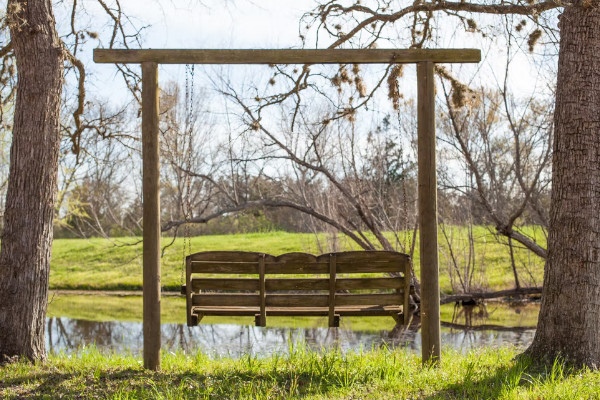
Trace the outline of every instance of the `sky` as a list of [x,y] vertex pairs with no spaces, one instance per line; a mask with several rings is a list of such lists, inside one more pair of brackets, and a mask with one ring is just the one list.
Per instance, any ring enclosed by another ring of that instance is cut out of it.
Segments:
[[[204,0],[204,6],[192,0],[173,2],[153,0],[127,0],[127,6],[142,11],[138,16],[145,21],[151,21],[152,27],[146,41],[149,47],[196,48],[280,48],[298,46],[298,22],[302,14],[313,7],[314,0],[262,0],[252,1],[246,0],[226,1]],[[148,5],[154,2],[154,8]]]
[[[136,27],[146,26],[143,35],[143,48],[282,48],[297,47],[301,45],[298,28],[301,16],[315,7],[315,0],[122,0],[125,15],[129,15]],[[446,30],[431,47],[474,47],[483,49],[484,62],[480,65],[451,66],[456,70],[466,71],[462,74],[467,81],[475,77],[477,85],[482,82],[497,87],[502,84],[506,56],[502,40],[496,40],[496,45],[490,48],[489,42],[464,33],[462,29],[450,32]],[[115,67],[110,64],[94,64],[92,60],[92,48],[107,45],[99,41],[92,41],[83,48],[80,56],[88,68],[90,93],[101,98],[124,102],[128,100],[127,90]],[[516,57],[511,78],[512,91],[523,97],[535,91],[537,85],[545,86],[546,82],[540,82],[536,65],[528,60],[524,53]],[[106,21],[105,13],[99,6],[97,0],[79,0],[88,15],[81,18],[81,25],[88,23],[96,29],[107,31],[107,26],[98,26],[97,21]],[[161,83],[174,80],[183,84],[185,66],[163,66],[159,67]],[[253,74],[255,70],[237,66],[222,69],[232,71],[234,75]],[[57,5],[57,21],[69,21],[69,9]],[[326,46],[332,39],[321,40],[320,48]],[[314,41],[308,41],[307,46],[314,46]],[[402,35],[407,31],[398,29]],[[69,28],[63,23],[63,30]],[[412,79],[412,71],[407,74]],[[100,37],[106,39],[106,33]],[[380,47],[387,47],[384,42]],[[212,67],[213,72],[218,67]]]
[[[314,0],[201,0],[127,0],[123,1],[124,13],[132,17],[134,24],[139,27],[146,26],[143,35],[143,48],[280,48],[299,47],[298,29],[300,17],[314,6]],[[92,65],[92,47],[104,47],[102,43],[91,44],[85,47],[80,55],[89,68],[92,75],[97,74],[99,82],[113,82],[109,87],[98,86],[95,90],[101,97],[114,97],[115,88],[120,92],[124,89],[116,76],[116,69],[111,65]],[[161,81],[176,79],[183,79],[184,66],[161,66]],[[82,3],[89,15],[90,24],[94,26],[94,18],[106,20],[95,0],[86,0]],[[66,20],[66,11],[57,10],[57,20]]]

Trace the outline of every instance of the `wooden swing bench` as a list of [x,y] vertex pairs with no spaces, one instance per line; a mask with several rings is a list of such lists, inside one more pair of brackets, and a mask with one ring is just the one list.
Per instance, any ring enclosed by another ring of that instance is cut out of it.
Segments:
[[[338,327],[340,316],[392,316],[398,324],[409,324],[410,260],[407,254],[385,251],[357,251],[329,253],[318,256],[305,253],[288,253],[278,256],[261,253],[230,251],[197,252],[186,257],[186,284],[182,286],[182,294],[186,294],[187,326],[196,326],[204,316],[254,316],[256,326],[266,326],[266,316],[329,316],[329,327]],[[239,278],[206,278],[206,274],[217,275],[245,275]],[[301,274],[300,278],[290,277]]]

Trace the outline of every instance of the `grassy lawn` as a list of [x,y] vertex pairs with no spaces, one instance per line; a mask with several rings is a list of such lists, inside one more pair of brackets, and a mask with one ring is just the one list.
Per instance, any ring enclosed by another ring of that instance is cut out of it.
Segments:
[[[97,239],[58,239],[54,241],[50,277],[50,288],[55,289],[139,290],[142,283],[142,245],[139,238],[119,238],[111,240]],[[296,251],[318,254],[328,239],[325,235],[299,234],[280,232],[193,237],[191,241],[193,251],[220,250],[237,250],[266,252],[275,255]],[[473,289],[499,290],[515,287],[507,246],[499,242],[486,226],[475,227],[474,234],[475,266],[472,282]],[[162,281],[164,289],[177,291],[180,283],[183,255],[183,239],[178,239],[170,246],[165,248],[162,263]],[[516,249],[515,258],[522,285],[541,285],[543,274],[543,260],[524,249]],[[458,261],[459,268],[462,272],[469,260],[466,228],[447,227],[446,230],[452,244],[452,250]],[[449,271],[452,270],[457,286],[459,281],[450,256],[449,246],[440,232],[440,283],[443,292],[450,293],[452,286]],[[525,231],[545,246],[545,241],[542,230],[531,227]],[[357,246],[340,236],[338,243],[340,250],[357,249]],[[414,262],[417,273],[419,268],[419,252],[417,243]],[[400,238],[409,237],[411,232],[400,233]],[[171,238],[163,238],[163,245],[170,243]]]
[[365,352],[345,354],[333,351],[321,353],[298,350],[287,355],[268,358],[212,359],[204,355],[163,354],[161,372],[149,372],[142,369],[140,360],[137,356],[114,354],[104,355],[93,349],[85,349],[75,355],[53,355],[47,363],[31,364],[20,362],[0,367],[0,399],[55,399],[60,398],[107,399],[341,399],[600,399],[600,373],[587,370],[572,370],[558,362],[551,368],[535,369],[528,360],[513,361],[518,351],[512,348],[497,349],[482,349],[465,354],[449,351],[444,352],[442,365],[438,367],[422,366],[419,356],[400,350],[379,349]]

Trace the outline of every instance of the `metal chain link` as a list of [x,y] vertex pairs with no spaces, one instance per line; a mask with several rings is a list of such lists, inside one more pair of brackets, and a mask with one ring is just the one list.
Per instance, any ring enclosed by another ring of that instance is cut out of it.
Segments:
[[[189,118],[188,128],[187,165],[188,170],[192,171],[193,153],[193,127],[191,122],[194,114],[194,79],[195,65],[192,63],[190,71],[190,89],[189,108],[188,112]],[[186,182],[187,187],[186,206],[188,215],[190,219],[193,217],[192,207],[191,203],[192,181],[191,175],[188,174]],[[190,228],[189,223],[186,226],[186,233],[185,231],[188,247],[187,255],[191,254],[191,241]]]

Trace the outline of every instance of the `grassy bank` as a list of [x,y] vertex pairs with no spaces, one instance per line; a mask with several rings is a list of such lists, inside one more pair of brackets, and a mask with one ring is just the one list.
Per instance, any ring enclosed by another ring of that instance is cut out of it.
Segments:
[[[139,238],[119,238],[111,241],[104,239],[59,239],[54,241],[50,277],[50,288],[55,289],[141,290],[142,278],[142,245]],[[297,234],[280,232],[206,236],[191,238],[193,252],[212,250],[240,250],[265,252],[276,255],[288,252],[299,251],[319,254],[330,238],[308,234]],[[471,285],[476,289],[499,290],[514,287],[514,281],[508,248],[497,240],[490,230],[483,226],[473,229],[475,256],[470,259],[476,263]],[[162,264],[162,281],[164,289],[177,291],[180,283],[183,254],[183,239],[179,239],[165,249]],[[540,285],[543,277],[543,261],[525,249],[515,249],[515,256],[517,268],[523,285]],[[459,268],[462,272],[469,259],[466,228],[447,227],[446,232]],[[455,285],[460,285],[447,242],[440,232],[440,263],[441,275],[440,282],[442,291],[449,293],[452,287],[450,272],[454,275]],[[357,249],[357,246],[340,236],[337,242],[339,250]],[[527,233],[534,237],[543,245],[545,241],[541,230],[531,227]],[[415,253],[415,270],[419,270],[419,251],[418,244]],[[400,233],[401,238],[410,237],[411,232]],[[162,245],[167,245],[171,238],[165,238]]]
[[573,371],[559,363],[545,370],[535,370],[527,360],[512,361],[518,352],[510,347],[497,350],[490,349],[474,351],[466,355],[454,352],[444,352],[441,367],[422,367],[419,356],[405,352],[380,349],[362,353],[342,354],[337,352],[319,353],[298,350],[289,355],[270,358],[211,359],[203,355],[163,354],[162,372],[148,372],[141,369],[141,360],[133,356],[114,354],[106,356],[93,349],[85,350],[73,356],[53,355],[47,363],[32,366],[22,361],[0,368],[0,399],[44,399],[67,398],[104,399],[299,399],[556,399],[589,399],[600,398],[600,372]]

